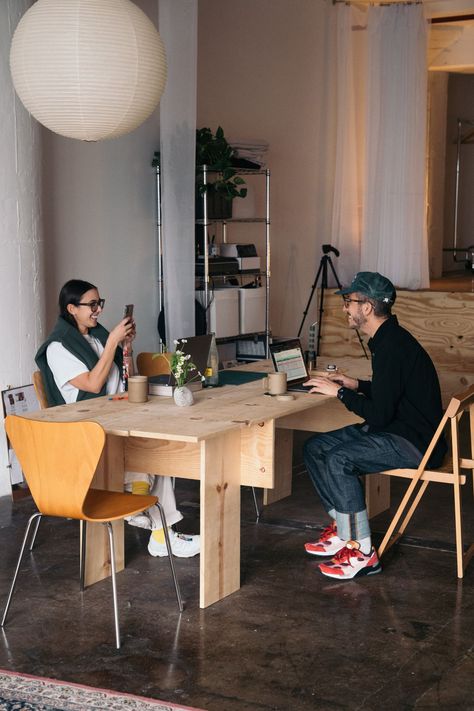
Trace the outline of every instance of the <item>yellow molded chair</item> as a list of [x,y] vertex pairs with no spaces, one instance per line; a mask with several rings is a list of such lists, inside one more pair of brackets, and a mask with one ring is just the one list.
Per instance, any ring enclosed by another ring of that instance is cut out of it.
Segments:
[[137,357],[137,367],[138,373],[149,377],[152,376],[170,373],[170,360],[173,353],[164,353],[159,357],[153,358],[154,353],[148,352],[140,352]]
[[[466,483],[466,475],[461,473],[461,470],[471,470],[474,485],[474,386],[470,386],[467,390],[452,397],[450,402],[433,438],[417,469],[397,469],[384,471],[383,474],[412,479],[386,533],[378,551],[380,557],[402,536],[407,526],[430,482],[444,483],[452,486],[454,502],[454,512],[457,570],[457,578],[462,578],[467,564],[474,555],[474,542],[464,551],[463,545],[462,528],[461,496],[460,487]],[[449,430],[450,450],[445,466],[435,469],[427,469],[427,464],[436,444],[445,429]],[[467,423],[469,427],[469,457],[461,457],[459,435],[459,422],[463,413],[468,413]],[[404,513],[405,517],[395,534],[395,529]],[[405,513],[413,496],[413,501],[407,513]]]
[[38,401],[41,409],[45,409],[49,407],[41,371],[33,371],[32,378],[33,384]]
[[183,607],[179,588],[175,573],[164,512],[156,497],[151,495],[139,495],[91,488],[91,483],[105,444],[105,432],[98,423],[85,421],[61,423],[39,421],[11,415],[5,419],[5,427],[8,437],[21,465],[38,511],[30,517],[27,526],[1,624],[5,625],[17,578],[32,524],[44,515],[74,519],[83,522],[81,566],[81,591],[84,587],[85,551],[85,522],[103,523],[107,528],[110,552],[116,646],[120,649],[120,635],[117,598],[113,527],[111,522],[135,515],[154,504],[158,506],[162,520],[170,564],[180,611]]

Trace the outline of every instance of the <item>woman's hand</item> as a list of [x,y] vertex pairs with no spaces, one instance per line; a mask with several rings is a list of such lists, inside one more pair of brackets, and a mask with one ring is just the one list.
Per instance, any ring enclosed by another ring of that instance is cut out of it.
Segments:
[[126,343],[128,347],[128,348],[131,352],[131,345],[136,336],[136,324],[134,320],[132,319],[131,321],[132,329],[126,339]]
[[122,341],[127,339],[131,339],[135,337],[135,326],[134,321],[128,317],[121,320],[109,334],[108,340],[110,339],[116,348]]

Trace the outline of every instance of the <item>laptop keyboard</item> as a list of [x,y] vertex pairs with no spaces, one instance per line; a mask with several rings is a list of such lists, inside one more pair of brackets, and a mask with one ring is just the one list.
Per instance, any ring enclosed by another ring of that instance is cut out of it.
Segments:
[[305,386],[301,383],[297,384],[293,384],[295,385],[288,384],[287,386],[287,391],[292,391],[309,392],[310,388],[311,387]]

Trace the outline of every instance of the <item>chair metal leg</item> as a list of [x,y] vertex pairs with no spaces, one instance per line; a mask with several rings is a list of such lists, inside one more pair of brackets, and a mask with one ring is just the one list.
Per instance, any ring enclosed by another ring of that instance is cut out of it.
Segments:
[[5,606],[3,616],[0,625],[2,627],[6,624],[6,620],[14,591],[20,567],[22,561],[28,538],[33,521],[38,518],[40,519],[42,515],[41,513],[37,512],[30,517],[23,540],[17,564],[10,589],[6,605]]
[[80,591],[83,592],[85,588],[85,574],[86,552],[86,544],[87,522],[83,520],[80,520]]
[[120,649],[121,645],[120,636],[117,595],[116,580],[115,549],[114,544],[114,537],[112,524],[108,521],[103,524],[106,526],[108,534],[111,565],[111,572],[113,596],[115,630],[116,642],[116,648]]
[[256,494],[255,487],[251,487],[254,503],[254,505],[256,513],[256,523],[258,523],[260,518],[261,512],[261,511],[258,505]]
[[180,612],[184,611],[183,610],[183,604],[179,586],[174,566],[173,557],[169,536],[167,524],[165,514],[161,503],[157,502],[157,506],[159,511],[164,532],[165,539],[171,571],[175,588],[178,604]]
[[33,533],[31,542],[29,547],[30,553],[32,551],[34,546],[37,534],[41,520],[42,516],[42,514],[40,514],[36,522],[36,524]]

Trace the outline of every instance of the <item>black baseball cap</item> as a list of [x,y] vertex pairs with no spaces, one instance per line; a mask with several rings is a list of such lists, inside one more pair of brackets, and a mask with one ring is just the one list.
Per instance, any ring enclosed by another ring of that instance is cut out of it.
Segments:
[[354,277],[350,285],[342,288],[334,293],[339,295],[343,295],[356,292],[364,295],[372,299],[386,303],[394,303],[396,298],[396,291],[394,286],[389,279],[377,272],[358,272]]

